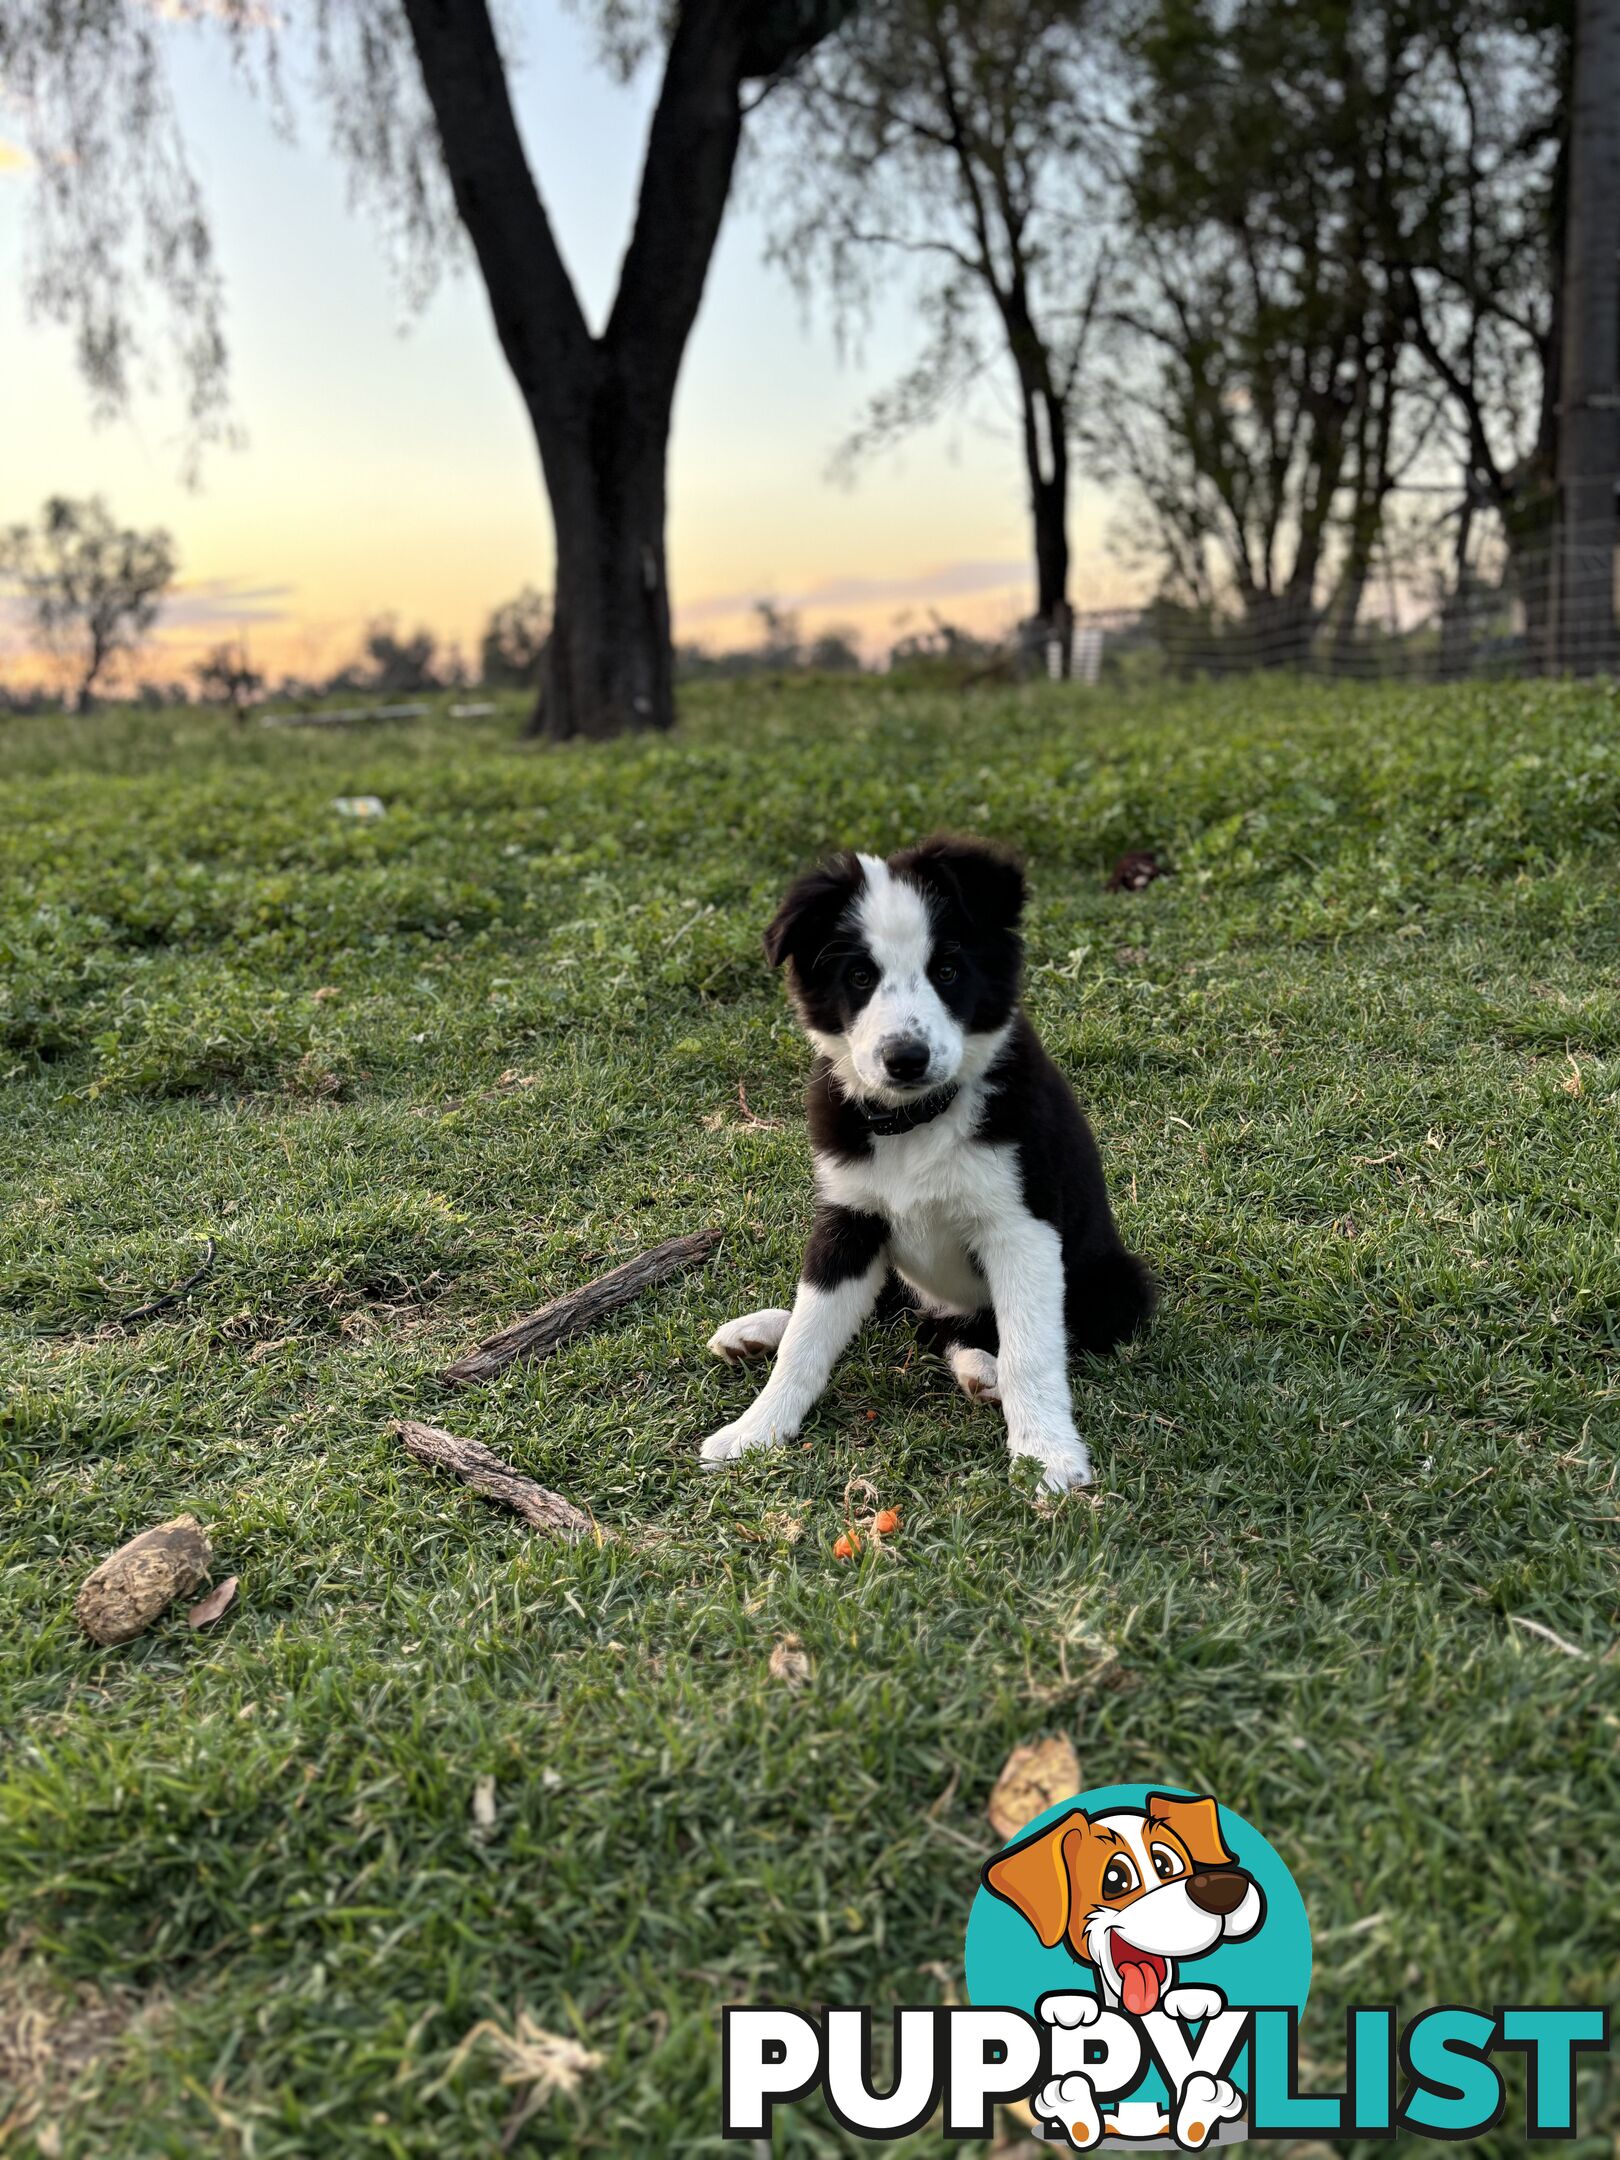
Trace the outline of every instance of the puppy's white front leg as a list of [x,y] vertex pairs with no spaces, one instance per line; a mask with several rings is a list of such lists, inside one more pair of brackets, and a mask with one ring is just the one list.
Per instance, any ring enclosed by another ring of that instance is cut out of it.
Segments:
[[768,1383],[747,1412],[703,1441],[701,1455],[707,1465],[726,1461],[759,1446],[779,1445],[796,1436],[806,1413],[825,1389],[834,1365],[873,1308],[886,1274],[885,1225],[878,1219],[835,1207],[821,1210],[807,1251],[803,1274]]
[[1029,1215],[996,1228],[978,1244],[978,1254],[991,1292],[999,1338],[997,1377],[1011,1455],[1032,1457],[1043,1466],[1043,1486],[1057,1492],[1090,1481],[1090,1456],[1075,1427],[1068,1372],[1063,1254],[1060,1236],[1053,1226]]

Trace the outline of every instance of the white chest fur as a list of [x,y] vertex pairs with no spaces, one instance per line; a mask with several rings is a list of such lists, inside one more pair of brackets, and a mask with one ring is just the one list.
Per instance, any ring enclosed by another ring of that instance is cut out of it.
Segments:
[[970,1312],[990,1304],[988,1287],[973,1255],[985,1236],[1027,1217],[1014,1150],[1006,1145],[991,1146],[969,1140],[975,1104],[961,1100],[934,1122],[906,1135],[874,1140],[871,1156],[852,1163],[818,1156],[815,1166],[818,1189],[828,1202],[882,1217],[890,1226],[889,1260],[899,1274],[937,1311]]

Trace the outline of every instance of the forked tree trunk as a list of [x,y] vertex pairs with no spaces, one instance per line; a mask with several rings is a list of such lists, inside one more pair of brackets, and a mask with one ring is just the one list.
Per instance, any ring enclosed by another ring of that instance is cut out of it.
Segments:
[[667,442],[675,385],[725,208],[741,134],[744,83],[775,77],[836,28],[855,0],[681,0],[671,9],[664,72],[652,119],[633,229],[608,323],[598,336],[587,325],[525,155],[488,0],[402,0],[456,206],[474,249],[498,336],[531,420],[552,504],[557,553],[554,623],[535,726],[550,737],[603,736],[634,728],[668,728],[674,717],[664,529]]

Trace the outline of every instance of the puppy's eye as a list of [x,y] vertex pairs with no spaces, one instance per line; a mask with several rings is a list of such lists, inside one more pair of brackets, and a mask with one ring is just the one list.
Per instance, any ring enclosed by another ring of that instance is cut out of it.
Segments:
[[1101,1886],[1104,1897],[1119,1897],[1126,1894],[1138,1885],[1134,1869],[1126,1859],[1115,1857],[1109,1864],[1104,1873]]
[[1186,1872],[1181,1856],[1163,1844],[1155,1844],[1149,1850],[1155,1872],[1161,1882],[1170,1881]]
[[947,985],[955,981],[959,973],[958,965],[953,960],[941,959],[935,963],[933,973],[937,983]]
[[848,979],[852,987],[861,990],[867,990],[875,985],[877,978],[876,971],[869,967],[857,966],[850,969]]

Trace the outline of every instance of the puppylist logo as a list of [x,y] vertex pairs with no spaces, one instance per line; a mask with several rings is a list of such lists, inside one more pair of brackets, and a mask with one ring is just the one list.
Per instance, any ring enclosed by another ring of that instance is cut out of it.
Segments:
[[900,2008],[891,2014],[890,2074],[876,2089],[870,2008],[826,2008],[819,2018],[772,2005],[726,2009],[723,2020],[724,2135],[767,2138],[774,2107],[819,2091],[835,2120],[860,2137],[884,2142],[913,2134],[938,2114],[948,2137],[988,2137],[995,2105],[1017,2106],[1058,2150],[1199,2151],[1248,2139],[1476,2139],[1503,2120],[1507,2094],[1494,2056],[1526,2057],[1525,2142],[1573,2138],[1578,2056],[1609,2047],[1607,2011],[1543,2006],[1438,2006],[1401,2020],[1394,2005],[1353,2005],[1346,2014],[1343,2091],[1301,2092],[1297,2033],[1311,1978],[1311,1935],[1303,1902],[1285,1864],[1261,1833],[1210,1795],[1123,1784],[1085,1792],[1038,1815],[984,1867],[965,1940],[968,2008]]

